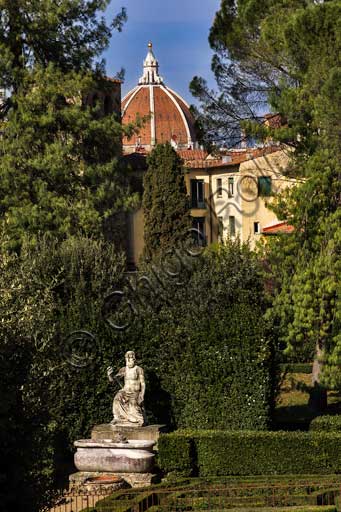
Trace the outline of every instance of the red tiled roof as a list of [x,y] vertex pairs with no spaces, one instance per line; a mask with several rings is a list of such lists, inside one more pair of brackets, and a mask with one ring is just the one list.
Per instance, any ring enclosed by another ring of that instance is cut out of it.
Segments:
[[[139,92],[135,95],[130,104],[128,110],[124,114],[122,118],[122,123],[125,124],[134,123],[136,119],[136,115],[138,114],[142,117],[150,114],[150,109],[149,88],[141,88]],[[150,120],[148,120],[139,131],[138,135],[141,145],[150,144],[151,131],[150,126]],[[123,145],[133,143],[137,137],[136,135],[133,135],[132,139],[128,139],[127,137],[123,137]],[[123,109],[131,95],[130,93],[122,102]]]
[[[282,149],[282,147],[277,145],[269,146],[261,148],[247,148],[246,150],[238,151],[224,151],[222,158],[210,159],[198,158],[192,159],[184,157],[185,163],[185,167],[194,169],[197,168],[225,167],[232,166],[239,164],[248,160],[254,159],[265,155],[271,153],[276,152]],[[189,150],[188,153],[192,153]]]
[[282,221],[270,226],[264,227],[262,230],[262,234],[267,235],[288,234],[292,233],[294,230],[294,226],[290,225],[287,221]]
[[211,159],[209,160],[193,160],[185,161],[184,165],[186,169],[187,168],[195,169],[202,168],[210,168],[223,167],[227,167],[236,165],[236,162],[224,162],[220,159],[216,159],[212,160]]
[[135,122],[137,113],[141,117],[150,116],[139,131],[138,135],[134,134],[131,139],[123,138],[123,145],[132,145],[138,141],[143,146],[147,146],[151,144],[151,123],[155,124],[155,137],[157,143],[161,143],[170,142],[172,138],[180,147],[188,147],[189,140],[196,141],[194,129],[194,119],[188,107],[185,103],[176,93],[162,85],[152,85],[154,116],[151,120],[151,87],[139,86],[128,93],[122,100],[122,121],[123,125]]
[[285,125],[286,123],[286,119],[285,119],[278,113],[273,113],[275,114],[269,113],[264,116],[267,125],[271,128],[279,128]]
[[203,150],[193,149],[191,149],[186,150],[179,150],[177,151],[178,155],[186,161],[195,160],[204,160],[207,158],[208,154],[207,152]]

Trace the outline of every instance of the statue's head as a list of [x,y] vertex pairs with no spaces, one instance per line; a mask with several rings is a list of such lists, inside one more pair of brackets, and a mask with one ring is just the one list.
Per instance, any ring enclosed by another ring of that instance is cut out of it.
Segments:
[[126,364],[129,368],[133,368],[135,365],[136,360],[135,356],[135,352],[133,351],[127,351],[125,355]]

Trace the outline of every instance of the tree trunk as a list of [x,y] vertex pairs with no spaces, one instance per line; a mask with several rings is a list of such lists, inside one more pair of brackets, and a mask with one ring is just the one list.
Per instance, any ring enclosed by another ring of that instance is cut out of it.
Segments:
[[309,400],[309,404],[317,413],[321,413],[325,411],[327,407],[327,391],[320,383],[320,377],[323,363],[321,362],[323,353],[322,344],[318,341],[316,344],[315,358],[313,363],[312,376],[312,389]]

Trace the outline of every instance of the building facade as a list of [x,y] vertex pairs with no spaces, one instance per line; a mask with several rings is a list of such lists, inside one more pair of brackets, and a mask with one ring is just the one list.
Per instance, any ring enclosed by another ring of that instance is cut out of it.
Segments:
[[[273,211],[269,208],[275,196],[286,188],[295,185],[296,181],[285,177],[285,170],[290,160],[291,150],[286,147],[269,143],[263,147],[251,148],[247,147],[233,150],[224,150],[213,156],[198,148],[195,135],[194,120],[187,104],[176,92],[168,88],[159,74],[159,66],[149,42],[147,55],[143,65],[143,74],[137,86],[122,99],[122,123],[128,125],[138,119],[144,119],[144,124],[131,138],[123,137],[123,152],[130,161],[141,182],[146,168],[146,155],[159,143],[170,142],[184,162],[185,180],[191,208],[192,225],[197,235],[197,244],[204,245],[220,242],[228,238],[238,238],[243,242],[248,242],[253,250],[262,238],[278,232],[288,232],[291,228],[284,220],[278,219]],[[142,208],[129,216],[128,262],[132,265],[137,264],[143,252],[144,238],[144,218]],[[270,115],[266,122],[277,120],[278,116]]]

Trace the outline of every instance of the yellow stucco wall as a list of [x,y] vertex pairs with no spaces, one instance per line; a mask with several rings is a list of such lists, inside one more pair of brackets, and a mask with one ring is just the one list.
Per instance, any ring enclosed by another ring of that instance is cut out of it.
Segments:
[[[242,241],[249,241],[251,248],[255,248],[256,244],[263,236],[254,232],[254,223],[259,222],[260,231],[265,227],[277,223],[280,219],[267,206],[273,201],[273,197],[260,197],[258,193],[258,178],[262,176],[271,177],[272,193],[274,197],[286,188],[296,185],[296,180],[284,177],[284,171],[290,162],[291,150],[280,150],[263,156],[249,160],[238,165],[214,168],[190,169],[185,172],[185,181],[188,193],[190,197],[190,179],[204,180],[205,198],[206,204],[205,208],[191,208],[191,217],[201,217],[205,219],[205,236],[208,244],[218,241],[219,227],[219,216],[223,223],[223,238],[229,237],[229,217],[234,215],[235,219],[236,236]],[[129,251],[129,260],[137,263],[143,251],[144,241],[143,237],[144,223],[143,212],[140,208],[130,216],[129,225],[130,234]],[[234,184],[234,190],[232,195],[228,194],[228,178],[233,178]],[[223,193],[218,198],[217,191],[217,178],[222,180]]]
[[[242,214],[243,218],[242,227],[241,240],[245,241],[249,240],[252,249],[255,248],[256,243],[262,235],[254,233],[254,223],[258,222],[260,226],[260,231],[265,227],[276,223],[283,219],[278,219],[274,212],[268,206],[274,201],[274,196],[278,194],[286,188],[295,185],[296,181],[284,176],[284,171],[290,162],[291,150],[281,150],[276,152],[244,162],[240,166],[240,171],[239,191],[241,198]],[[261,197],[258,193],[258,177],[265,176],[271,178],[271,189],[272,195],[268,197]]]

